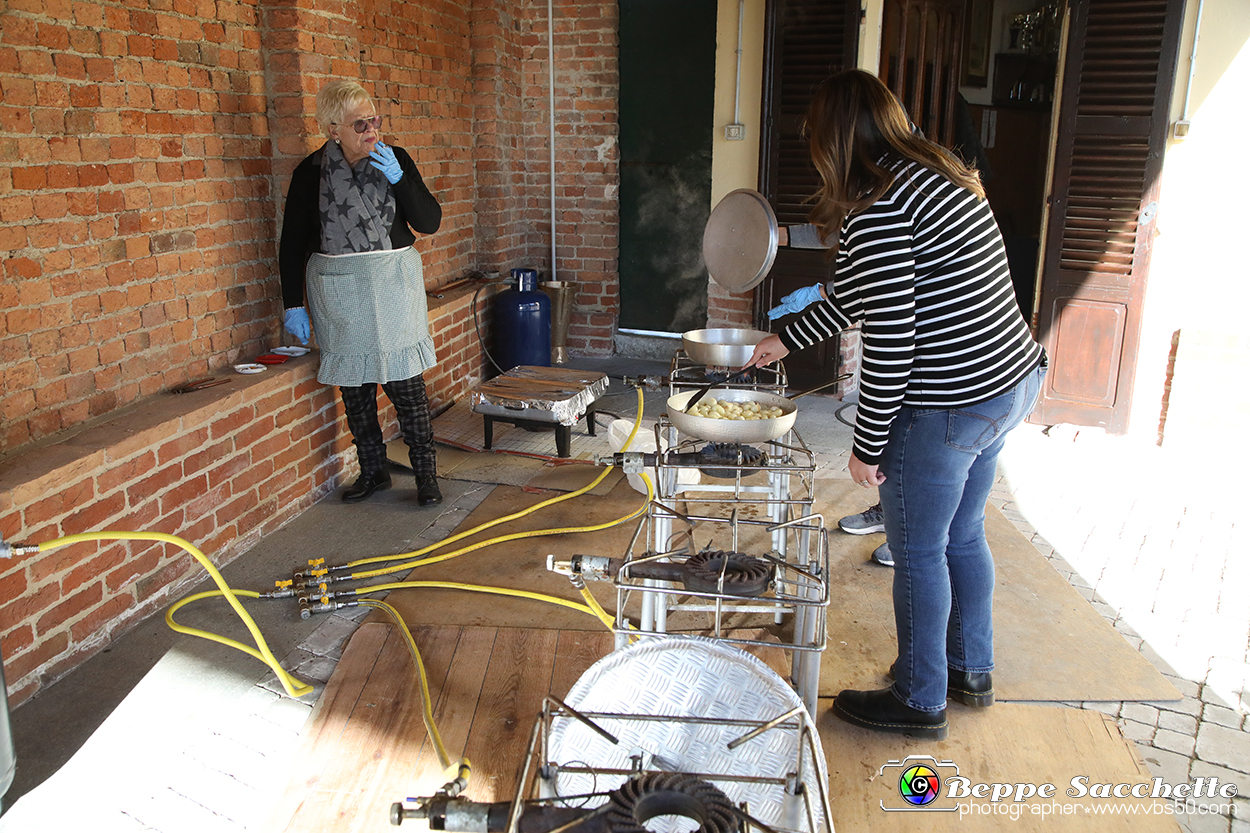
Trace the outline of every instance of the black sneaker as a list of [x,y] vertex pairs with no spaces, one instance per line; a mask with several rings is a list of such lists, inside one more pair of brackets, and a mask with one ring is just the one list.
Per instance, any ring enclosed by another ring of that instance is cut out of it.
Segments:
[[417,484],[418,490],[417,499],[418,505],[422,507],[440,504],[443,498],[435,476],[431,475],[417,476]]
[[843,532],[855,535],[861,535],[884,532],[883,512],[880,502],[858,514],[846,516],[839,520],[838,525]]

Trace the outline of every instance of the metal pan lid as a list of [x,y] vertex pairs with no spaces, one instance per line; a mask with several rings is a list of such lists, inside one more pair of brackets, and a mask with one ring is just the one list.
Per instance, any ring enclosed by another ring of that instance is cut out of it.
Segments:
[[706,224],[703,241],[703,256],[711,277],[726,290],[736,293],[746,292],[759,284],[771,269],[777,252],[779,236],[778,222],[774,211],[762,194],[752,189],[738,189],[727,194],[712,211]]

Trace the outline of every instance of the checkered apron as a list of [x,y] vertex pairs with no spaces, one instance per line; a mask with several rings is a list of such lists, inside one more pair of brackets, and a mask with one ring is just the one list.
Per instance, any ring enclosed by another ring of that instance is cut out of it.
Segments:
[[409,379],[436,365],[435,347],[429,334],[427,306],[421,257],[415,248],[404,249],[336,255],[311,254],[306,271],[309,309],[322,357],[317,380],[327,385],[352,386]]

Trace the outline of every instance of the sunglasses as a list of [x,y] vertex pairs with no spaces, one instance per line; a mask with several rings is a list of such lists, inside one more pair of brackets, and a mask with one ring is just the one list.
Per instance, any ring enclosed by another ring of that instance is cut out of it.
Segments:
[[[362,134],[371,126],[376,130],[380,129],[382,122],[382,116],[378,115],[368,119],[358,119],[352,123],[352,127],[355,133]],[[331,123],[337,126],[342,126],[337,123]]]

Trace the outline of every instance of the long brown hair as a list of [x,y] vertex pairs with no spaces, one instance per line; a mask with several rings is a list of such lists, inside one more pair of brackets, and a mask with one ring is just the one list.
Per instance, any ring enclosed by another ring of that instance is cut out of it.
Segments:
[[913,132],[909,117],[899,101],[879,79],[863,70],[843,70],[821,83],[810,103],[805,125],[811,156],[822,181],[809,220],[819,228],[822,239],[835,239],[845,216],[865,209],[879,199],[892,184],[894,176],[887,166],[900,159],[913,160],[984,199],[985,193],[978,173],[942,147]]

